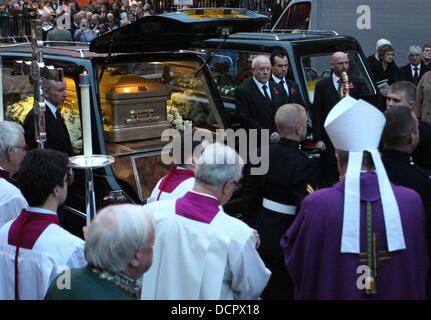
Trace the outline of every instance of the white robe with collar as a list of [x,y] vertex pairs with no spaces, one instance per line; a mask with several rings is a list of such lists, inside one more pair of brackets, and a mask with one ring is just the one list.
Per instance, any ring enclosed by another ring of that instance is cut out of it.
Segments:
[[[79,268],[84,267],[87,263],[84,256],[84,241],[70,233],[56,224],[50,224],[41,234],[35,243],[32,249],[26,249],[21,247],[19,253],[19,296],[21,300],[39,300],[43,299],[50,284],[55,277],[64,272],[64,268]],[[8,244],[8,234],[13,221],[8,221],[0,230],[0,300],[13,300],[15,296],[15,256],[16,246]],[[66,280],[59,285],[67,285]]]
[[152,266],[143,276],[142,294],[141,298],[145,300],[160,299],[198,300],[205,299],[215,300],[224,299],[259,299],[260,295],[267,284],[271,273],[265,266],[255,247],[255,239],[252,229],[241,221],[228,215],[220,210],[210,224],[186,218],[175,213],[175,200],[168,200],[151,203],[144,206],[154,215],[156,223],[156,231],[154,249],[154,257]]
[[0,178],[0,228],[7,222],[18,217],[21,212],[23,208],[28,208],[27,202],[19,189],[4,178]]

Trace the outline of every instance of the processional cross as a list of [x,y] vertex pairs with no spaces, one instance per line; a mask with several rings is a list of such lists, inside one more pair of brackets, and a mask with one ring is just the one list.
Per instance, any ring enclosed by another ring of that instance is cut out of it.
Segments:
[[366,276],[365,287],[365,294],[370,295],[376,294],[376,286],[375,279],[378,275],[378,262],[392,258],[391,257],[389,251],[378,250],[378,232],[372,232],[372,224],[371,207],[371,203],[367,201],[367,252],[361,253],[359,255],[359,262],[366,262],[368,266],[368,275]]

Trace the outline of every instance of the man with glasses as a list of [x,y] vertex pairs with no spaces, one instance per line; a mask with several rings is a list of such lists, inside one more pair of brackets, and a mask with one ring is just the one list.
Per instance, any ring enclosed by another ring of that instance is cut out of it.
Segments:
[[280,107],[275,116],[275,122],[280,134],[280,141],[276,144],[271,144],[262,148],[269,148],[269,169],[265,175],[245,175],[243,193],[245,222],[258,231],[261,239],[261,245],[258,250],[261,257],[272,273],[270,280],[262,295],[262,299],[293,299],[293,285],[285,268],[283,255],[280,245],[281,238],[294,221],[302,199],[316,188],[318,176],[317,162],[304,155],[301,151],[300,143],[305,139],[307,131],[305,107],[297,104],[288,104]]
[[419,81],[426,72],[430,70],[427,66],[422,63],[422,50],[420,46],[414,45],[409,47],[408,56],[410,63],[400,67],[400,80],[404,80],[412,82],[417,86]]
[[27,146],[25,142],[23,128],[15,122],[3,121],[0,124],[0,227],[9,221],[16,218],[20,214],[22,209],[28,207],[27,202],[16,185],[16,181],[11,177],[18,171],[19,166],[27,151]]
[[425,43],[423,47],[423,57],[422,62],[423,64],[428,66],[429,68],[431,61],[431,43]]
[[[84,257],[84,241],[68,232],[60,226],[57,211],[58,207],[63,204],[67,196],[68,186],[73,182],[73,174],[68,167],[69,160],[66,154],[53,150],[46,149],[42,150],[32,150],[24,157],[17,175],[18,186],[29,204],[28,209],[23,209],[19,217],[5,224],[0,230],[0,299],[30,299],[34,300],[43,299],[51,282],[56,276],[69,268],[80,268],[86,266],[86,261]],[[67,289],[67,282],[57,281],[57,286]]]

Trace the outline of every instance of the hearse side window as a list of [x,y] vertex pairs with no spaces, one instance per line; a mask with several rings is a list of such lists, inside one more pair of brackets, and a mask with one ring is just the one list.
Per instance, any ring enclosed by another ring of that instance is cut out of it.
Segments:
[[311,7],[311,3],[307,2],[308,3],[299,3],[292,6],[288,9],[285,15],[283,15],[277,25],[277,29],[295,29],[306,30],[309,28],[309,24]]
[[[15,63],[16,59],[4,59],[2,78],[3,84],[3,97],[5,112],[5,120],[18,122],[22,125],[28,113],[33,107],[34,100],[33,95],[33,87],[30,83],[29,75],[20,72]],[[82,134],[76,90],[76,84],[72,77],[65,75],[68,95],[63,105],[58,107],[68,129],[72,145],[76,150],[82,150]]]
[[[331,54],[310,56],[301,56],[301,64],[303,75],[306,80],[308,97],[310,103],[313,103],[316,83],[320,80],[328,77],[331,75],[330,64]],[[348,52],[349,60],[349,66],[348,75],[350,79],[356,79],[361,87],[361,95],[373,95],[375,92],[368,76],[362,60],[356,52]]]

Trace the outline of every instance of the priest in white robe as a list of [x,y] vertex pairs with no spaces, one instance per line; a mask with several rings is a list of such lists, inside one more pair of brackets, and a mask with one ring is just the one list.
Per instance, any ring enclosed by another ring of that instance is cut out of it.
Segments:
[[[68,167],[69,160],[66,154],[52,150],[32,150],[25,156],[17,173],[18,184],[29,205],[29,209],[23,209],[20,215],[15,219],[5,224],[0,230],[0,299],[13,299],[17,300],[24,299],[38,300],[43,299],[52,280],[59,274],[70,268],[79,268],[86,265],[84,254],[84,241],[65,230],[60,226],[56,211],[59,205],[63,204],[67,196],[68,185],[73,181],[73,173]],[[58,282],[58,286],[67,286],[67,282]]]
[[143,277],[142,299],[175,299],[186,300],[209,299],[213,300],[224,299],[258,299],[269,279],[271,273],[266,267],[256,251],[256,238],[253,230],[241,221],[224,213],[219,206],[225,204],[239,187],[242,174],[243,161],[234,150],[222,144],[216,143],[207,147],[200,157],[195,169],[195,183],[193,189],[180,199],[150,203],[145,206],[154,216],[156,223],[156,232],[153,265]]
[[18,217],[22,209],[28,207],[27,202],[16,185],[16,181],[11,178],[17,171],[22,160],[26,154],[27,146],[25,141],[23,128],[18,124],[14,122],[2,121],[0,123],[0,228],[7,222]]

